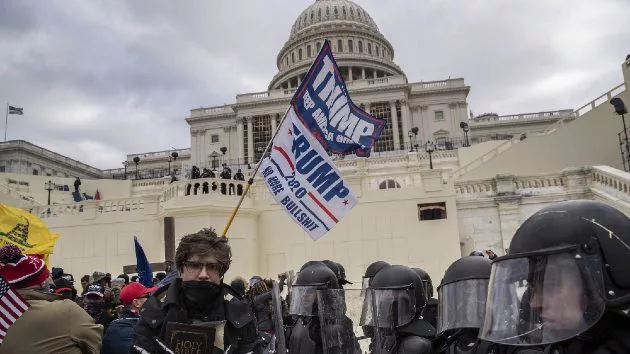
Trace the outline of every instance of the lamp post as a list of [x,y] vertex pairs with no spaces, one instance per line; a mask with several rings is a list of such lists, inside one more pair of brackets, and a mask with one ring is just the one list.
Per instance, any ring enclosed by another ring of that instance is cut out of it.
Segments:
[[430,142],[427,142],[425,146],[425,150],[429,155],[430,165],[430,169],[433,169],[432,160],[432,154],[435,150],[435,146],[433,142],[429,141]]
[[213,151],[211,155],[212,159],[212,167],[213,169],[216,168],[216,161],[218,154],[216,151]]
[[124,178],[126,181],[127,177],[127,168],[129,163],[127,162],[129,161],[123,161],[122,163],[124,167]]
[[413,138],[413,134],[411,130],[408,133],[409,140],[410,144],[410,148],[409,152],[413,152],[413,144],[412,140]]
[[412,127],[411,132],[412,132],[414,136],[413,135],[414,146],[416,150],[417,153],[419,145],[417,140],[417,136],[419,131],[419,128],[417,127]]
[[136,167],[135,174],[135,178],[136,180],[139,179],[138,170],[138,165],[140,161],[140,158],[137,156],[133,158],[133,162],[134,162]]
[[173,151],[170,155],[168,160],[169,164],[169,175],[171,175],[171,163],[172,161],[174,165],[178,155],[179,154],[175,151]]
[[610,104],[614,107],[616,113],[622,116],[623,127],[625,147],[626,153],[626,158],[623,160],[626,171],[630,168],[630,147],[628,144],[628,138],[627,127],[625,121],[625,114],[628,113],[626,106],[622,99],[618,97],[616,97],[610,100]]
[[223,154],[222,159],[222,164],[225,163],[225,156],[228,149],[224,146],[225,147],[221,147],[220,150],[222,153]]
[[50,205],[51,203],[51,191],[55,189],[56,187],[55,183],[54,183],[49,180],[49,181],[45,183],[45,190],[49,191],[48,192],[48,200],[47,205]]
[[464,143],[464,147],[466,147],[470,146],[468,136],[469,128],[470,130],[468,123],[464,122],[460,122],[460,128],[463,130],[464,134],[464,139],[465,139]]

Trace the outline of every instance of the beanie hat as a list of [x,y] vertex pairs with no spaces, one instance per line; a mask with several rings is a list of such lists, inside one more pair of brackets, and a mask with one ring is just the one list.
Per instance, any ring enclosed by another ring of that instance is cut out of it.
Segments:
[[0,248],[0,275],[15,288],[24,288],[42,284],[48,278],[50,273],[46,266],[44,261],[40,257],[31,255],[23,255],[19,248],[13,245],[11,245]]

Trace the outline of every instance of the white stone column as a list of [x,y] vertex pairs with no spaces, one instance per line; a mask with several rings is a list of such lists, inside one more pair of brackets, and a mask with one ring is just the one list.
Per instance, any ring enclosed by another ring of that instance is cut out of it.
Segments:
[[237,157],[239,161],[244,161],[244,146],[243,148],[244,140],[243,121],[243,117],[239,117],[238,119],[237,117],[237,144],[238,146],[236,152],[237,150]]
[[254,163],[253,132],[252,117],[246,117],[247,121],[247,125],[248,131],[247,130],[248,144],[247,148],[248,154],[248,163]]
[[365,112],[371,115],[370,104],[370,102],[366,102],[364,103],[365,111]]
[[348,81],[353,81],[353,78],[352,67],[348,67],[348,71],[349,73],[348,77]]
[[272,137],[275,132],[276,132],[277,128],[277,114],[272,114],[270,115],[271,123],[271,127]]
[[362,70],[362,79],[366,79],[366,73],[365,68],[360,69]]
[[400,100],[401,106],[401,112],[402,126],[404,134],[403,135],[405,146],[406,148],[411,146],[410,145],[411,143],[408,134],[409,129],[410,131],[410,123],[411,125],[410,118],[409,107],[407,102],[404,98],[403,100]]
[[[394,146],[394,150],[396,150],[400,149],[400,141],[399,134],[398,121],[396,105],[396,101],[393,100],[389,102],[390,106],[391,113],[392,129]],[[403,133],[407,134],[407,131]]]

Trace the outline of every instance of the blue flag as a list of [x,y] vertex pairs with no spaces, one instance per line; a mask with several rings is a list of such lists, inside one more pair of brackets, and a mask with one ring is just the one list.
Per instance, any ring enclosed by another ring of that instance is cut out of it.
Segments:
[[304,125],[328,152],[339,154],[354,152],[359,156],[369,156],[373,144],[379,137],[385,125],[385,121],[371,116],[362,110],[352,102],[331,50],[329,41],[326,40],[323,45],[318,55],[295,94],[291,102],[295,112]]
[[138,274],[138,281],[146,287],[153,287],[153,274],[151,266],[146,256],[144,251],[137,238],[134,235],[135,248],[137,264],[136,270]]

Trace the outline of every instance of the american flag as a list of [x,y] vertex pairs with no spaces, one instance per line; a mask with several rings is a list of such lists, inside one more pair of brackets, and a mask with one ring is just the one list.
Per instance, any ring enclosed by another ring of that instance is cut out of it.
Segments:
[[5,279],[0,276],[0,343],[2,343],[7,332],[10,327],[30,306],[20,295],[11,288],[9,283]]

